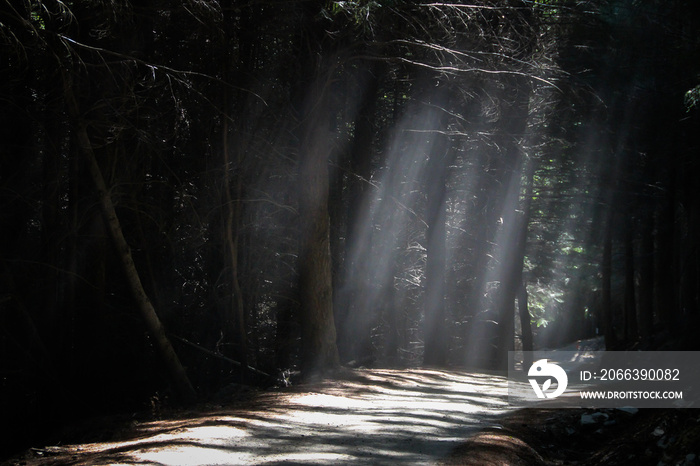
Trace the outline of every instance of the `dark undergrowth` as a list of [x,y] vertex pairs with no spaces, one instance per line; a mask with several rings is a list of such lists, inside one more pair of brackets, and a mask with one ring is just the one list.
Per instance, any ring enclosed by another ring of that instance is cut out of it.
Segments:
[[452,454],[442,464],[451,465],[618,465],[652,466],[677,465],[689,466],[699,464],[700,446],[700,411],[691,409],[650,409],[635,411],[612,409],[559,409],[523,409],[501,419],[501,424],[477,434],[455,449]]

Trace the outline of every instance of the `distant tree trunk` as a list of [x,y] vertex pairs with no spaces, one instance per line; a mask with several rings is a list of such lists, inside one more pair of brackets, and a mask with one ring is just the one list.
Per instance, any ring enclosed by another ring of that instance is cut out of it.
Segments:
[[[528,190],[522,212],[515,212],[504,220],[501,251],[501,280],[498,297],[496,301],[499,311],[499,352],[498,359],[500,368],[507,368],[505,364],[508,360],[508,351],[514,351],[515,338],[514,329],[515,310],[514,306],[516,298],[522,295],[523,270],[528,227],[531,191]],[[525,296],[525,307],[520,307],[524,303],[519,300],[519,308],[523,333],[528,332],[531,339],[530,319]],[[518,186],[509,189],[516,189],[519,199],[520,191],[519,172],[516,176],[519,180],[513,184]],[[523,322],[523,312],[528,312]]]
[[384,356],[387,363],[391,366],[396,366],[400,361],[399,351],[401,347],[402,343],[403,323],[400,318],[402,310],[398,303],[396,291],[392,283],[389,289],[385,291],[383,295],[384,301],[383,309],[387,325],[387,331],[385,343],[385,349]]
[[649,344],[653,330],[654,320],[654,300],[655,296],[654,283],[654,261],[653,212],[648,212],[640,223],[641,235],[638,273],[639,279],[639,329],[642,342],[645,346]]
[[624,303],[624,342],[630,343],[636,340],[638,336],[637,314],[635,292],[635,278],[634,255],[634,237],[632,229],[634,224],[633,219],[627,219],[625,227],[625,280]]
[[[527,127],[531,86],[525,78],[519,77],[508,80],[510,94],[503,97],[506,101],[502,106],[504,123],[500,131],[501,163],[503,186],[503,197],[499,207],[502,223],[496,237],[497,251],[497,278],[500,283],[495,303],[499,327],[497,339],[498,343],[494,360],[500,368],[506,369],[508,359],[508,351],[514,351],[514,338],[515,300],[522,274],[527,227],[529,219],[520,212],[524,205],[528,211],[531,194],[531,179],[534,173],[531,168],[526,168],[527,161],[519,145]],[[526,195],[522,198],[522,180],[524,169],[528,169]]]
[[336,328],[339,354],[342,362],[343,356],[341,348],[342,337],[341,333],[344,327],[342,323],[347,313],[343,308],[347,309],[348,294],[342,292],[345,288],[343,284],[344,280],[343,271],[347,264],[347,258],[345,252],[346,239],[345,229],[347,225],[347,212],[345,211],[344,194],[346,190],[345,185],[345,174],[342,167],[344,163],[342,159],[343,155],[336,151],[330,163],[329,184],[329,198],[328,203],[330,228],[329,232],[330,238],[331,262],[334,305],[334,320]]
[[432,136],[438,140],[432,147],[432,151],[428,165],[426,181],[427,196],[426,217],[427,228],[426,235],[425,297],[424,310],[424,336],[425,344],[423,364],[427,366],[444,366],[447,362],[449,346],[450,329],[446,327],[445,297],[446,283],[447,253],[446,249],[447,233],[446,223],[447,219],[446,211],[447,181],[452,151],[449,147],[449,141],[445,135],[436,134]]
[[95,186],[99,199],[101,210],[110,235],[135,302],[154,341],[155,346],[163,361],[180,398],[187,404],[196,401],[196,393],[190,382],[184,369],[167,336],[164,328],[155,310],[144,289],[132,257],[130,249],[123,233],[107,187],[96,159],[94,153],[86,127],[80,121],[80,110],[76,99],[73,93],[71,81],[64,72],[64,92],[69,116],[79,122],[76,129],[79,146],[86,160],[90,176]]
[[[245,304],[239,274],[240,254],[240,230],[243,190],[242,156],[239,145],[231,142],[230,137],[240,125],[237,121],[232,125],[239,109],[233,107],[243,101],[239,90],[247,88],[248,83],[242,70],[247,70],[251,52],[250,38],[246,36],[234,39],[236,24],[234,2],[229,0],[223,3],[224,22],[223,47],[223,74],[225,83],[232,83],[236,90],[232,90],[229,85],[224,86],[222,100],[222,154],[223,176],[223,201],[224,205],[223,220],[223,241],[226,257],[227,280],[230,287],[230,295],[225,306],[223,323],[228,342],[226,354],[233,359],[240,361],[244,366],[248,364],[248,351]],[[238,48],[238,71],[233,54],[236,44]]]
[[601,305],[602,311],[602,325],[606,350],[614,350],[616,346],[617,340],[613,326],[612,303],[612,244],[614,211],[612,205],[608,205],[608,213],[604,229],[603,248],[603,255],[601,263],[602,289],[602,301]]
[[46,110],[47,119],[44,123],[46,143],[42,151],[42,191],[41,228],[41,261],[49,266],[45,271],[41,282],[44,288],[41,294],[44,298],[43,308],[47,314],[47,321],[53,325],[62,326],[63,322],[56,313],[59,302],[59,277],[57,272],[60,268],[59,257],[62,233],[61,228],[61,212],[60,187],[63,169],[61,162],[61,152],[64,148],[65,131],[63,118],[56,117],[63,114],[62,100],[52,92],[48,95],[54,101]]
[[[470,260],[471,264],[472,278],[467,293],[467,308],[465,313],[472,322],[466,329],[465,339],[466,343],[466,362],[484,365],[486,361],[485,354],[487,350],[483,345],[490,345],[494,335],[490,330],[482,331],[483,327],[480,316],[484,309],[487,287],[489,262],[493,252],[493,238],[497,227],[498,213],[493,206],[494,196],[483,194],[476,197],[473,210],[476,214],[476,232]],[[476,192],[481,193],[488,193],[497,188],[492,175],[480,176]],[[479,155],[484,159],[481,163],[488,164],[487,159],[492,158],[486,156],[485,152]]]
[[71,138],[70,151],[70,160],[68,190],[68,234],[66,250],[68,275],[65,286],[64,309],[63,315],[65,330],[61,346],[64,350],[66,355],[68,371],[72,375],[77,369],[75,365],[75,351],[72,343],[75,339],[75,320],[78,291],[77,277],[79,273],[78,253],[80,241],[80,219],[84,210],[84,203],[81,197],[81,185],[80,180],[85,170],[85,165],[79,153],[75,138]]
[[[55,354],[50,354],[36,326],[33,318],[22,299],[21,293],[17,292],[17,287],[12,274],[2,256],[0,256],[0,282],[3,286],[4,295],[0,301],[3,307],[3,324],[6,325],[7,321],[16,314],[19,324],[18,328],[23,332],[18,335],[13,335],[25,351],[33,358],[33,362],[36,363],[41,371],[46,371],[52,378],[56,376],[56,367],[58,361]],[[17,313],[11,313],[13,306]],[[18,338],[25,336],[26,334],[26,338]],[[14,302],[14,306],[10,304]]]
[[372,149],[375,127],[375,111],[382,67],[378,65],[369,65],[361,73],[358,85],[364,90],[358,112],[354,122],[354,135],[349,155],[351,172],[349,177],[347,190],[348,208],[345,249],[345,260],[340,280],[336,288],[339,292],[336,296],[339,349],[344,360],[359,359],[371,353],[371,328],[369,314],[372,310],[364,308],[359,295],[367,294],[367,246],[370,242],[366,235],[370,233],[365,217],[369,212],[370,201],[367,188],[371,174]]
[[665,189],[662,201],[658,204],[656,214],[656,237],[655,241],[656,257],[656,287],[658,291],[655,301],[656,312],[661,323],[672,333],[678,333],[680,329],[678,323],[679,314],[678,309],[677,289],[678,273],[678,252],[675,247],[677,234],[676,227],[676,175],[672,167],[665,171]]
[[[700,276],[697,238],[700,236],[700,217],[694,204],[695,200],[689,199],[698,199],[697,193],[692,193],[696,188],[688,185],[687,189],[692,192],[685,195],[688,197],[685,219],[687,232],[682,239],[681,243],[682,253],[680,264],[679,296],[681,317],[684,328],[683,332],[686,340],[695,340],[695,331],[690,331],[688,326],[695,326],[698,322],[699,317],[698,282]],[[690,344],[694,345],[694,341],[689,341],[685,344],[687,349],[691,349]]]
[[292,351],[295,346],[292,334],[293,323],[294,315],[293,308],[295,304],[292,299],[280,299],[277,303],[275,338],[274,348],[275,350],[275,364],[277,369],[284,370],[292,367],[293,359],[293,355]]
[[522,278],[519,286],[517,299],[518,301],[518,308],[522,332],[522,343],[524,355],[523,363],[524,367],[528,367],[532,365],[533,362],[532,351],[534,351],[532,327],[531,326],[531,317],[528,305],[528,296],[526,284]]
[[[223,167],[225,216],[224,223],[224,242],[227,253],[229,276],[231,288],[231,296],[224,319],[225,327],[225,333],[229,335],[232,340],[231,344],[236,350],[228,353],[228,355],[240,361],[243,365],[247,365],[247,338],[244,302],[239,277],[239,237],[242,185],[240,169],[241,163],[240,157],[237,157],[234,176],[231,174],[232,170],[230,156],[229,132],[228,109],[226,107],[222,131],[223,135]],[[232,197],[231,177],[234,177],[235,192]],[[226,92],[225,103],[228,108],[228,92]]]
[[[526,170],[526,184],[522,209],[522,213],[519,217],[520,223],[518,227],[518,232],[516,254],[514,267],[519,275],[516,296],[517,294],[518,309],[521,325],[521,332],[523,352],[531,352],[534,350],[533,343],[533,337],[531,325],[531,318],[528,305],[528,299],[527,288],[523,271],[527,246],[528,229],[530,220],[533,190],[533,181],[535,169],[533,162],[530,161]],[[524,361],[526,367],[532,364],[532,354],[526,354]]]

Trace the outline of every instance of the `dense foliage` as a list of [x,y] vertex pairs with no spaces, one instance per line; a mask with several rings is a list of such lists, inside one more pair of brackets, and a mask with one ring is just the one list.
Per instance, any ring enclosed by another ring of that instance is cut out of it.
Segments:
[[289,371],[326,372],[340,364],[396,366],[466,364],[501,368],[508,349],[550,346],[603,333],[608,347],[693,348],[700,309],[700,220],[697,131],[700,121],[700,14],[693,2],[632,0],[440,2],[378,1],[154,1],[143,7],[127,0],[76,1],[24,0],[0,5],[0,394],[3,417],[19,426],[10,442],[42,434],[58,418],[144,408],[155,399],[187,400],[188,384],[203,399],[232,382],[261,385],[287,383]]

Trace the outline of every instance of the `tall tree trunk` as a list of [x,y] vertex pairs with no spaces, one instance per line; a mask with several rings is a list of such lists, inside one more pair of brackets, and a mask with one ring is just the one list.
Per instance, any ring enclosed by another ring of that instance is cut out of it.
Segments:
[[450,157],[447,152],[452,152],[448,147],[449,142],[445,136],[436,134],[438,141],[433,147],[428,164],[428,175],[425,180],[428,190],[428,198],[426,210],[426,221],[427,225],[426,240],[426,264],[425,275],[426,279],[424,313],[424,334],[425,344],[423,364],[427,366],[443,366],[447,363],[450,331],[445,325],[445,292],[447,259],[446,242],[447,238],[446,219],[446,212],[447,178],[449,171]]
[[328,87],[332,81],[334,51],[324,49],[326,30],[317,20],[320,13],[320,4],[312,2],[300,5],[302,20],[299,67],[302,78],[298,82],[299,86],[295,93],[294,100],[300,103],[300,123],[298,128],[299,148],[299,218],[301,229],[299,264],[300,323],[302,344],[301,365],[305,377],[334,371],[340,365],[337,346],[333,307],[332,272],[330,243],[329,188],[329,165],[333,136],[330,125],[331,109]]
[[64,70],[63,80],[64,84],[64,92],[69,116],[77,122],[76,133],[79,146],[87,162],[89,174],[95,186],[98,195],[101,211],[135,302],[144,320],[150,334],[154,340],[155,346],[162,359],[180,398],[187,404],[196,401],[196,393],[166,334],[165,329],[144,289],[132,257],[130,249],[124,235],[107,187],[96,159],[90,139],[85,126],[80,119],[80,110],[76,99],[73,93],[71,81]]
[[[522,142],[526,135],[532,90],[532,84],[527,76],[515,74],[501,78],[498,99],[499,117],[492,140],[493,154],[486,163],[489,171],[489,176],[483,178],[484,206],[481,210],[485,217],[477,237],[476,278],[474,287],[471,291],[470,306],[476,308],[469,311],[473,316],[481,311],[486,303],[484,297],[489,295],[487,288],[489,283],[499,283],[490,311],[490,320],[497,322],[497,326],[480,325],[476,331],[471,329],[469,339],[479,338],[482,348],[468,341],[469,352],[485,353],[484,364],[504,368],[508,361],[508,351],[514,349],[515,310],[514,305],[521,275],[515,250],[519,233],[518,214],[523,163]],[[535,49],[538,35],[538,25],[531,6],[521,0],[511,0],[505,16],[512,25],[520,46],[516,57],[524,62],[528,60]]]
[[[504,217],[503,233],[500,237],[500,264],[501,268],[500,283],[496,304],[499,314],[499,340],[497,360],[499,368],[506,369],[509,351],[514,351],[515,339],[515,301],[521,286],[528,224],[527,214],[514,211],[519,208],[517,201],[513,213]],[[520,176],[519,171],[514,175],[518,180],[513,180],[511,190],[516,190],[518,198],[520,197]],[[529,317],[523,325],[529,326]],[[506,201],[507,205],[514,201]]]
[[[533,181],[535,169],[533,162],[530,161],[526,170],[526,185],[523,202],[522,213],[519,217],[518,233],[514,261],[515,261],[513,273],[519,275],[516,294],[518,303],[518,309],[521,326],[521,333],[523,352],[530,352],[534,351],[533,342],[533,335],[531,325],[531,318],[528,305],[528,299],[527,288],[523,271],[527,246],[528,228],[530,219],[533,190]],[[524,361],[525,368],[532,364],[532,354],[526,354]]]
[[[504,78],[504,89],[500,97],[500,117],[495,139],[499,152],[495,170],[497,178],[500,182],[500,192],[497,192],[497,214],[501,224],[494,241],[496,245],[495,278],[500,283],[494,305],[499,326],[496,332],[495,354],[491,358],[498,368],[505,369],[508,364],[508,351],[513,351],[515,342],[515,300],[521,279],[524,253],[524,240],[520,245],[522,230],[527,228],[528,219],[520,216],[522,177],[527,162],[521,146],[526,135],[532,91],[532,84],[526,76],[514,75]],[[535,47],[538,31],[532,7],[521,0],[512,0],[507,3],[514,8],[507,13],[522,44],[518,52],[518,59],[528,60]]]
[[329,232],[330,228],[328,208],[329,182],[328,163],[329,159],[331,134],[327,112],[327,81],[320,72],[316,81],[312,83],[306,97],[306,110],[302,124],[302,135],[300,146],[299,184],[300,194],[300,221],[302,228],[302,244],[300,258],[300,282],[302,349],[302,369],[307,375],[317,372],[321,373],[334,369],[339,365],[333,309],[331,257]]
[[[240,89],[248,88],[247,75],[241,70],[249,70],[252,57],[252,45],[249,36],[234,37],[237,22],[234,2],[230,1],[223,2],[224,22],[225,26],[223,40],[223,70],[224,80],[227,84],[223,91],[222,128],[223,196],[224,205],[223,222],[223,242],[226,253],[227,278],[230,289],[230,295],[225,306],[223,322],[227,342],[228,356],[241,362],[244,368],[247,364],[248,352],[245,305],[239,276],[240,252],[240,230],[243,190],[243,158],[239,146],[241,142],[232,144],[230,137],[240,126],[240,122],[235,119],[234,105],[243,103],[244,99]],[[239,51],[237,71],[233,54],[236,44]],[[239,91],[233,91],[227,83],[231,83]]]

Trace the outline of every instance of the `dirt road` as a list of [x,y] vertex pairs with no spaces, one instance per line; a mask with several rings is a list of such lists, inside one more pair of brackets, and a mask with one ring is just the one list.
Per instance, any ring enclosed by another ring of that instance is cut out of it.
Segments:
[[344,380],[302,386],[290,391],[261,393],[244,404],[190,413],[177,418],[140,423],[121,436],[119,441],[52,447],[36,450],[35,458],[25,458],[25,464],[142,464],[165,465],[271,464],[429,464],[444,457],[469,435],[480,429],[498,427],[496,416],[508,410],[506,378],[500,376],[456,371],[410,370],[360,370]]

